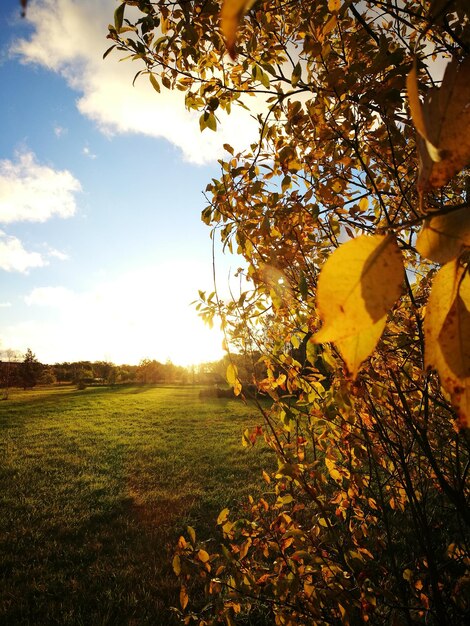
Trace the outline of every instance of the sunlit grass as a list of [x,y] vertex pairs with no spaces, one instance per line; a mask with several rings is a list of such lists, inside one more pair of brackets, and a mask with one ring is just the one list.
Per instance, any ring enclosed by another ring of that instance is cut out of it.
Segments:
[[267,448],[246,449],[241,446],[242,429],[260,421],[256,409],[230,399],[199,399],[197,388],[93,388],[78,392],[70,388],[13,393],[9,401],[0,403],[0,624],[172,624],[169,606],[177,604],[177,584],[170,565],[173,546],[188,524],[194,526],[202,538],[216,537],[215,519],[222,508],[241,505],[248,495],[262,488],[259,469],[273,462]]

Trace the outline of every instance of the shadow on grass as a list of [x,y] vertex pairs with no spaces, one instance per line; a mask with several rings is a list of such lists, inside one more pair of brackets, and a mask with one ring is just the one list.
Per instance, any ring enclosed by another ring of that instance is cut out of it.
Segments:
[[[169,607],[178,605],[178,582],[171,568],[172,553],[178,537],[177,520],[195,504],[191,497],[146,504],[131,496],[121,496],[113,505],[92,513],[87,521],[75,527],[55,528],[52,536],[43,530],[28,540],[29,549],[17,554],[15,568],[8,567],[6,561],[0,571],[0,620],[1,624],[56,625],[138,625],[171,626],[178,623]],[[18,560],[19,555],[22,562],[20,569]],[[28,585],[21,584],[27,579]]]

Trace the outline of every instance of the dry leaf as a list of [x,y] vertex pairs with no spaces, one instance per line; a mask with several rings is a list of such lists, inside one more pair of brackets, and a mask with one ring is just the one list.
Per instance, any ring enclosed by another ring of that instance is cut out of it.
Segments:
[[335,341],[356,335],[372,326],[387,314],[401,293],[404,271],[401,253],[393,237],[378,235],[368,236],[364,235],[343,244],[331,255],[322,268],[317,285],[317,306],[324,326],[314,337],[315,342]]
[[463,247],[470,246],[470,206],[466,206],[458,210],[442,215],[426,219],[417,238],[416,245],[416,249],[421,255],[430,260],[437,263],[443,264],[457,257],[461,252]]

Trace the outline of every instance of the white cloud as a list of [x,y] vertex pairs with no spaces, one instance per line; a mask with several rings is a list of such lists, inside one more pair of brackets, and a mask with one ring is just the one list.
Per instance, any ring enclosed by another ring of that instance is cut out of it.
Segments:
[[43,287],[41,288],[35,288],[29,295],[25,297],[25,302],[30,306],[48,306],[56,308],[62,308],[73,305],[75,297],[72,291],[64,287]]
[[38,252],[28,252],[18,238],[8,235],[4,232],[0,230],[0,269],[7,271],[16,271],[26,273],[30,268],[46,266],[48,264]]
[[47,251],[47,255],[50,257],[56,258],[60,260],[64,261],[69,259],[69,256],[65,253],[59,250],[49,247],[46,243]]
[[10,308],[12,306],[11,302],[0,302],[0,308]]
[[60,138],[68,133],[68,129],[58,125],[54,127],[54,133],[58,139],[59,138]]
[[196,263],[189,267],[182,263],[168,263],[123,275],[114,280],[100,283],[86,291],[76,292],[62,286],[35,287],[24,299],[35,317],[37,307],[49,307],[47,321],[31,321],[4,327],[2,341],[22,351],[30,345],[40,359],[46,362],[69,360],[92,360],[109,359],[117,363],[138,363],[142,358],[149,357],[164,361],[170,358],[177,364],[190,364],[205,360],[216,360],[222,356],[222,333],[217,329],[211,330],[203,324],[189,303],[198,297],[195,285],[212,290],[209,271],[204,282],[204,269]]
[[97,155],[92,152],[88,146],[85,146],[82,151],[82,154],[87,157],[93,160],[97,158]]
[[18,155],[15,161],[5,159],[0,161],[0,223],[7,223],[26,221],[43,222],[54,216],[66,218],[72,216],[76,211],[75,193],[79,192],[81,188],[79,181],[67,170],[55,170],[48,166],[39,164],[32,152],[25,152]]
[[[103,61],[102,56],[110,42],[106,40],[107,24],[111,21],[116,4],[110,0],[39,0],[28,9],[27,19],[35,26],[35,31],[29,40],[19,40],[13,48],[27,63],[38,63],[64,76],[70,86],[81,94],[78,104],[80,112],[94,120],[103,132],[112,134],[130,132],[165,138],[182,150],[185,158],[193,162],[200,163],[218,158],[222,153],[221,145],[225,142],[237,148],[245,147],[257,139],[257,124],[246,111],[236,106],[230,116],[221,113],[221,130],[216,133],[207,130],[200,134],[198,120],[199,114],[191,113],[184,108],[184,97],[181,92],[162,89],[162,94],[156,94],[146,77],[137,80],[133,88],[132,83],[137,64],[127,61],[118,64],[119,54],[112,55]],[[264,105],[251,97],[250,104],[261,109]]]

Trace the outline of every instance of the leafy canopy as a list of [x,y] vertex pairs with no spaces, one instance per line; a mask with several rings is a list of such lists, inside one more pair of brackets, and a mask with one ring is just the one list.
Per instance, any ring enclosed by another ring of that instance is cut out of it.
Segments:
[[[182,578],[181,617],[187,622],[231,624],[251,614],[275,624],[461,624],[468,618],[468,502],[470,391],[470,314],[468,165],[470,161],[470,13],[468,0],[369,0],[263,1],[121,2],[109,31],[112,47],[140,63],[136,78],[147,77],[155,90],[179,89],[189,110],[198,112],[201,132],[215,132],[235,105],[253,110],[259,122],[259,142],[239,152],[226,144],[219,177],[208,184],[202,217],[226,248],[245,257],[244,288],[225,303],[215,294],[200,294],[199,311],[208,322],[219,316],[229,345],[246,358],[261,353],[267,375],[252,382],[270,399],[258,402],[264,425],[243,435],[248,446],[262,435],[277,454],[279,471],[265,476],[267,497],[249,503],[245,518],[232,521],[228,509],[218,517],[225,545],[213,554],[199,544],[192,528],[189,539],[180,538],[174,570]],[[196,564],[210,600],[204,613],[190,612],[190,580]],[[237,394],[245,395],[234,361],[226,373]]]

